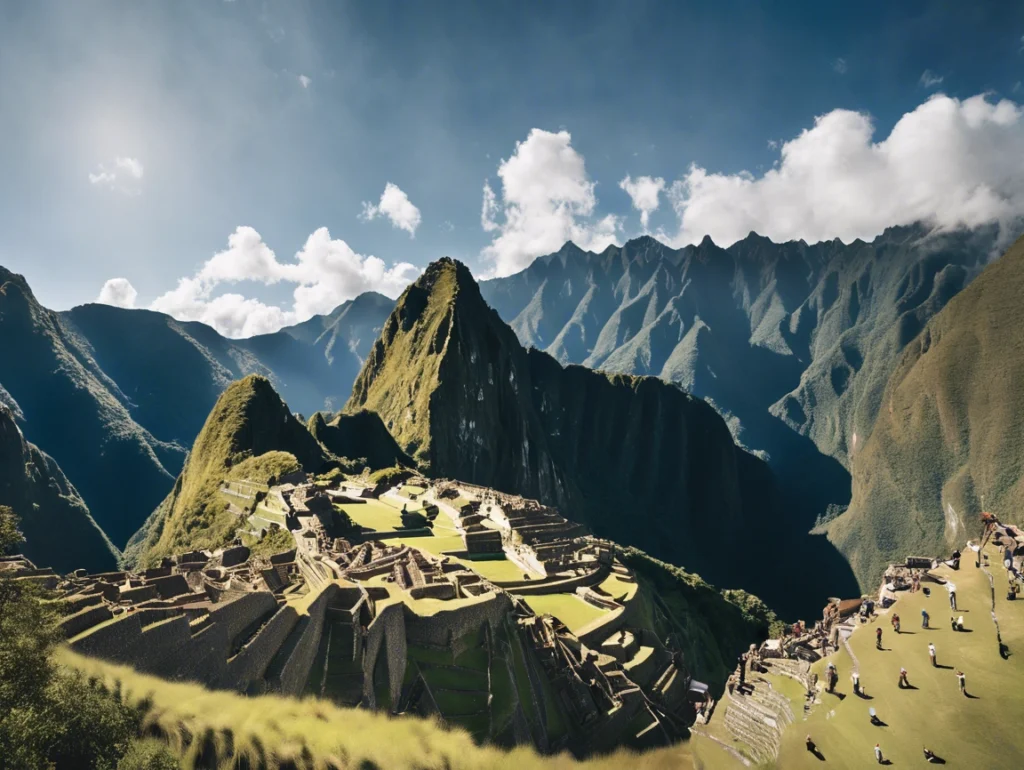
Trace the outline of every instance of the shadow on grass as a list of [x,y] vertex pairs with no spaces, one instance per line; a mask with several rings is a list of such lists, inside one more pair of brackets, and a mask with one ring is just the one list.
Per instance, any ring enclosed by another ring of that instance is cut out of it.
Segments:
[[978,696],[965,692],[965,696],[969,699],[980,699],[980,696]]
[[937,663],[934,667],[939,669],[952,670],[953,670],[953,666],[938,664]]
[[858,697],[862,699],[863,700],[873,700],[873,696],[867,695],[867,694],[863,692],[859,692],[858,694],[857,692]]

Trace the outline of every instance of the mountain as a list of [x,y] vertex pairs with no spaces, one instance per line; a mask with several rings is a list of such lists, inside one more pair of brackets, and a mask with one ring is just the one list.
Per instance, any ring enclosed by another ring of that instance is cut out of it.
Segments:
[[222,393],[208,417],[171,492],[132,538],[125,554],[127,563],[144,566],[157,563],[165,556],[198,548],[215,548],[233,541],[238,524],[227,503],[217,492],[221,482],[233,472],[249,480],[263,481],[301,467],[308,471],[318,471],[329,458],[322,446],[294,416],[265,377],[250,375],[231,385]]
[[[658,378],[608,374],[573,365],[564,367],[551,355],[521,345],[514,331],[488,306],[466,266],[447,257],[434,263],[399,299],[354,386],[345,413],[367,409],[378,413],[400,446],[430,475],[451,477],[539,499],[588,524],[596,534],[642,548],[657,557],[705,574],[714,582],[737,581],[745,588],[764,589],[761,564],[743,557],[768,551],[777,538],[790,538],[790,525],[782,516],[770,470],[761,460],[736,446],[724,420],[707,403]],[[780,603],[773,595],[764,598],[775,607],[802,600],[791,587]],[[852,584],[842,567],[832,563],[821,568],[838,575],[840,585]],[[823,538],[815,538],[820,552],[812,558],[829,561],[833,555]],[[793,554],[804,554],[803,530],[792,544]],[[723,560],[719,544],[724,538],[732,556]]]
[[883,406],[869,438],[853,459],[853,498],[849,510],[829,525],[828,536],[849,559],[862,583],[870,586],[887,563],[909,555],[942,553],[979,534],[978,514],[982,509],[994,512],[1003,522],[1024,523],[1024,472],[1020,463],[1024,450],[1024,265],[1023,238],[937,313],[894,361],[894,369],[881,396]]
[[546,351],[563,364],[576,363],[612,372],[659,376],[710,402],[726,419],[739,443],[765,456],[777,476],[791,516],[810,527],[830,507],[849,503],[849,455],[867,439],[880,405],[881,393],[901,350],[936,312],[970,281],[988,259],[998,235],[994,228],[939,234],[919,225],[889,229],[872,242],[775,243],[755,233],[723,250],[706,237],[700,244],[675,250],[646,235],[595,255],[569,244],[513,276],[482,282],[481,294],[513,328],[522,343]]
[[25,555],[37,564],[51,566],[58,572],[65,573],[82,567],[96,573],[116,569],[119,553],[93,519],[84,502],[53,459],[25,440],[15,421],[15,415],[7,406],[0,404],[0,505],[11,507],[20,519],[19,526],[26,538],[23,548]]
[[337,457],[361,461],[362,465],[377,469],[399,466],[414,466],[414,461],[403,452],[376,413],[364,410],[350,414],[340,413],[327,422],[320,411],[311,418],[307,426],[310,432],[326,449]]
[[22,430],[39,448],[54,458],[70,479],[113,544],[123,546],[149,510],[158,503],[181,466],[185,453],[181,447],[160,440],[133,419],[127,406],[129,399],[96,362],[88,342],[59,315],[40,306],[23,278],[0,268],[0,381],[21,418]]
[[205,324],[179,321],[159,312],[91,304],[56,313],[39,305],[24,278],[0,268],[0,403],[9,407],[28,438],[59,462],[99,524],[119,548],[123,546],[170,490],[191,446],[221,393],[231,382],[253,373],[268,377],[293,408],[306,413],[335,408],[347,399],[355,376],[393,303],[381,294],[368,293],[341,304],[332,313],[274,333],[241,340],[227,339]]

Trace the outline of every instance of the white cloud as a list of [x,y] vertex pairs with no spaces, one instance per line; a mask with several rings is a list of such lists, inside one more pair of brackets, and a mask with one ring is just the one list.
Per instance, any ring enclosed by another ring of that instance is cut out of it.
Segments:
[[298,80],[303,89],[308,89],[311,83],[311,78],[303,74],[298,75]]
[[[566,241],[571,240],[584,249],[600,250],[617,242],[617,234],[621,227],[619,217],[609,215],[595,221],[591,218],[597,202],[594,191],[595,185],[587,176],[583,157],[571,145],[571,135],[566,131],[550,132],[534,128],[523,142],[518,142],[512,156],[499,164],[498,173],[502,185],[500,201],[489,184],[484,184],[481,223],[486,231],[498,233],[482,253],[482,258],[491,264],[491,274],[498,276],[509,275],[526,267],[538,256],[558,250]],[[498,220],[499,211],[503,216],[503,222]]]
[[634,180],[628,174],[618,185],[630,196],[634,209],[641,211],[641,224],[645,232],[647,231],[650,214],[658,209],[660,193],[665,189],[665,181],[662,177],[653,178],[649,176],[640,176]]
[[[228,337],[244,337],[276,331],[283,326],[306,320],[313,315],[327,313],[341,303],[363,292],[373,290],[395,298],[420,273],[419,269],[408,263],[396,263],[389,267],[378,257],[358,255],[344,240],[332,238],[327,228],[320,228],[311,234],[292,262],[282,263],[254,228],[239,227],[229,236],[227,249],[214,254],[194,275],[180,279],[176,288],[158,297],[149,307],[179,319],[205,322]],[[287,309],[236,293],[216,294],[219,287],[245,281],[271,285],[282,282],[295,284],[292,307]]]
[[439,226],[442,231],[447,232],[451,232],[455,230],[455,226],[450,220],[446,220]]
[[814,126],[783,145],[779,164],[757,178],[749,173],[717,174],[695,165],[669,189],[669,196],[680,220],[680,230],[671,240],[676,245],[698,242],[707,233],[720,245],[728,245],[754,231],[777,240],[802,239],[812,242],[838,237],[846,241],[873,238],[889,226],[924,221],[946,228],[1006,222],[1024,213],[1024,111],[1011,100],[991,101],[983,94],[962,101],[938,94],[901,117],[887,138],[873,143],[874,126],[869,115],[838,109],[816,118]]
[[111,305],[124,308],[134,308],[138,292],[126,278],[114,278],[106,281],[97,298],[96,303]]
[[943,83],[944,77],[936,74],[929,69],[926,69],[922,74],[919,82],[925,89],[930,89]]
[[89,182],[94,185],[102,185],[129,195],[137,195],[142,191],[138,184],[144,174],[143,164],[137,158],[118,156],[109,164],[99,164],[97,172],[88,174]]
[[848,70],[848,62],[843,58],[841,57],[834,60],[832,66],[833,70],[839,74],[846,74]]
[[363,210],[359,217],[365,221],[371,221],[380,216],[386,216],[391,222],[393,227],[408,231],[411,237],[415,237],[416,230],[421,222],[421,212],[409,199],[406,193],[393,183],[387,182],[378,204],[363,201]]

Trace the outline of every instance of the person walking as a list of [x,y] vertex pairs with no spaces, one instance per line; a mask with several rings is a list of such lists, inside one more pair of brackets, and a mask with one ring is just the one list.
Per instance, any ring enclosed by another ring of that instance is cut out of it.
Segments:
[[876,629],[876,649],[882,650],[882,636],[883,632],[881,626]]
[[901,667],[900,672],[898,685],[900,689],[909,688],[908,673],[905,668]]
[[893,620],[893,624],[896,635],[901,633],[901,620],[899,615],[895,614]]
[[878,743],[875,744],[874,751],[875,759],[878,764],[883,764],[883,756],[882,752]]
[[958,680],[958,684],[960,692],[965,696],[967,695],[966,691],[965,676],[962,671],[957,670],[956,675]]
[[937,667],[936,649],[933,643],[929,643],[928,648],[930,660],[933,667]]
[[922,623],[922,628],[928,629],[929,625],[929,615],[925,609],[921,609]]
[[956,597],[956,585],[951,582],[947,582],[946,588],[949,594],[950,607],[955,611],[957,610]]

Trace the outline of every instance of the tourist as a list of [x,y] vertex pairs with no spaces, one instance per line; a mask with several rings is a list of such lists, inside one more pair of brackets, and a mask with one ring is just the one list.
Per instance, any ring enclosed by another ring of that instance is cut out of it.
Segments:
[[965,678],[964,672],[957,670],[955,675],[957,676],[959,689],[962,694],[966,696],[967,695],[966,691]]
[[922,628],[927,629],[929,626],[929,615],[926,610],[922,609],[921,611],[922,621]]
[[894,614],[891,622],[894,628],[895,633],[899,634],[901,631],[901,623],[899,614]]
[[874,748],[874,753],[876,760],[878,764],[883,764],[883,756],[882,752],[878,743],[877,742]]
[[817,754],[817,748],[810,735],[806,735],[806,745],[807,749],[810,753]]
[[928,647],[930,660],[933,667],[937,667],[936,653],[936,649],[933,643],[929,643]]
[[876,630],[876,649],[882,650],[882,630],[879,626]]
[[936,763],[937,759],[936,755],[925,746],[923,750],[926,761],[930,763]]
[[861,693],[860,685],[859,672],[855,670],[852,675],[853,689],[855,694],[860,695]]
[[951,624],[951,628],[954,632],[958,630],[957,627],[956,620],[952,615],[950,619]]
[[909,688],[908,673],[905,668],[901,667],[900,672],[898,686],[900,689]]
[[955,624],[956,630],[961,632],[964,631],[964,619],[962,615],[960,615]]
[[955,611],[957,610],[956,599],[956,587],[954,583],[948,581],[946,588],[949,594],[950,607]]

